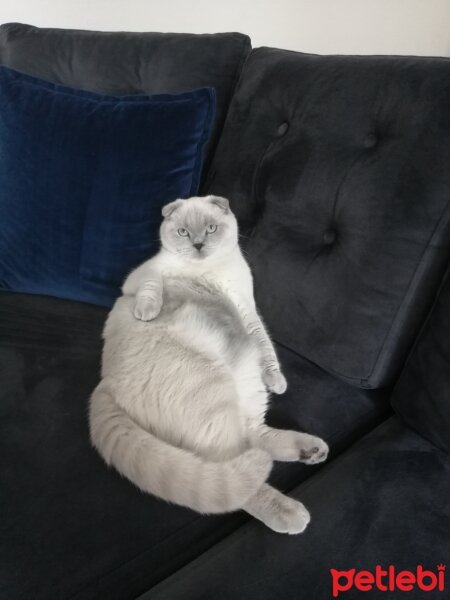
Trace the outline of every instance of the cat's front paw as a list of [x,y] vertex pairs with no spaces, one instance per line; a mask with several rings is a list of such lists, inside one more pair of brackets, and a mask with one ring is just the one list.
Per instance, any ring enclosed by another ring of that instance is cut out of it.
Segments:
[[145,296],[137,296],[134,307],[134,315],[137,319],[145,321],[150,321],[156,318],[160,312],[162,304],[162,298],[156,298]]
[[299,434],[299,461],[309,465],[317,464],[326,460],[329,452],[329,448],[326,442],[321,438],[307,434]]
[[276,394],[282,394],[286,391],[287,387],[287,382],[281,371],[275,370],[265,369],[263,373],[263,380],[268,390]]

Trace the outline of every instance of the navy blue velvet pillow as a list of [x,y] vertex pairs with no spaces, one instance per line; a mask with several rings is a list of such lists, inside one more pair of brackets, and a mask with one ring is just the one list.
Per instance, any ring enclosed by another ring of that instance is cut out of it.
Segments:
[[201,171],[203,150],[211,129],[215,105],[214,89],[206,88],[175,95],[113,97],[69,88],[42,81],[0,66],[0,289],[50,295],[110,306],[118,294],[120,286],[127,272],[153,254],[158,249],[158,234],[162,205],[176,198],[188,197],[197,193]]

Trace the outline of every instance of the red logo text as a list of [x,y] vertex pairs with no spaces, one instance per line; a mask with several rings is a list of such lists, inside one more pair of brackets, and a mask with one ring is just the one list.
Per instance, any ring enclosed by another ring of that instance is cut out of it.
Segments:
[[356,571],[356,569],[342,570],[330,569],[330,573],[332,578],[332,593],[335,598],[341,594],[355,588],[360,591],[370,591],[374,589],[385,592],[399,591],[407,592],[417,588],[425,592],[436,590],[444,591],[445,587],[445,565],[439,563],[435,571],[428,570],[424,569],[422,565],[418,565],[415,571],[403,570],[397,571],[395,566],[391,565],[384,569],[380,565],[376,565],[374,572],[367,570]]

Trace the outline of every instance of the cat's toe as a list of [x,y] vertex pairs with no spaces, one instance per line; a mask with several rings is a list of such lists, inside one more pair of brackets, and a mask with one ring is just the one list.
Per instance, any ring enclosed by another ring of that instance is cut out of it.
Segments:
[[311,438],[307,445],[303,445],[300,449],[299,456],[299,461],[309,465],[317,464],[322,462],[326,460],[328,455],[329,450],[328,446],[325,441],[317,437],[311,436]]

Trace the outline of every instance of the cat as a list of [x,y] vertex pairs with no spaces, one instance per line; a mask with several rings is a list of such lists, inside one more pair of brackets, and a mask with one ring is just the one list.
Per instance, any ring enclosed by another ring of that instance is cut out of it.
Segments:
[[103,335],[102,379],[92,395],[90,403],[90,432],[92,442],[106,462],[144,491],[171,502],[205,513],[221,513],[243,509],[275,531],[293,534],[303,532],[310,519],[308,511],[302,503],[281,493],[266,482],[274,461],[299,461],[312,465],[326,459],[329,447],[322,439],[305,433],[271,428],[264,421],[270,393],[282,394],[287,386],[272,343],[255,306],[251,271],[239,248],[237,222],[226,199],[214,195],[173,201],[162,208],[161,247],[159,253],[133,271],[124,282],[122,292],[108,316]]

